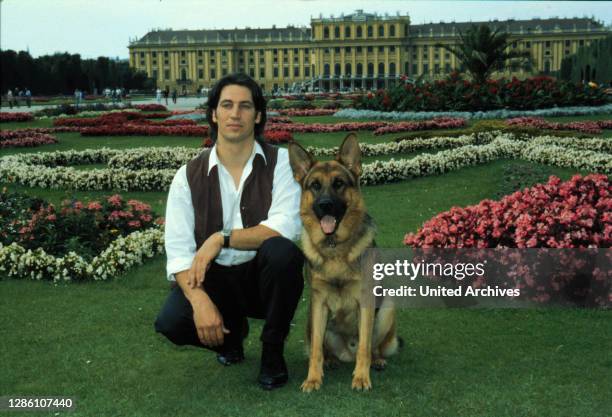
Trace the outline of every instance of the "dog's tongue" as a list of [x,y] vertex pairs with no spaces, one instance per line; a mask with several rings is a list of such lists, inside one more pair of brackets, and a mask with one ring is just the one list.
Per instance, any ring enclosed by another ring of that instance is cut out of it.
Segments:
[[322,229],[325,234],[332,234],[335,230],[336,224],[336,220],[333,216],[327,215],[325,215],[320,221],[321,227]]

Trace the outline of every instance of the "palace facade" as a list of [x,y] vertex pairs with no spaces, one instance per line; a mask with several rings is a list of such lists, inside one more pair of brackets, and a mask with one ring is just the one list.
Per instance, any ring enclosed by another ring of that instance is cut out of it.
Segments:
[[514,20],[479,22],[412,24],[408,15],[377,15],[357,10],[354,14],[325,18],[312,18],[310,27],[295,27],[259,29],[199,30],[158,30],[150,32],[140,39],[129,43],[130,67],[147,72],[160,88],[176,89],[183,92],[193,92],[203,87],[209,87],[224,75],[234,72],[243,72],[256,79],[265,90],[318,89],[324,91],[352,88],[370,89],[386,86],[396,82],[402,74],[412,77],[440,78],[461,67],[453,55],[436,44],[457,44],[460,32],[464,32],[472,24],[487,24],[493,28],[509,32],[515,41],[510,47],[530,51],[533,59],[533,68],[528,74],[523,68],[512,68],[508,74],[523,77],[540,73],[546,74],[559,70],[563,58],[595,40],[605,37],[611,31],[601,23],[591,18]]

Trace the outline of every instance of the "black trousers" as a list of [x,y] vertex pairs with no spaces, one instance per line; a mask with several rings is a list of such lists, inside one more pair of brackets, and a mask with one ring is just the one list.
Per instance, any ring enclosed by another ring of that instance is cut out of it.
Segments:
[[[290,324],[302,293],[304,284],[302,273],[304,258],[299,248],[291,241],[282,237],[275,237],[266,240],[259,249],[255,258],[244,264],[228,267],[213,263],[205,275],[204,288],[221,313],[225,327],[231,332],[224,337],[224,346],[233,345],[241,342],[244,318],[248,317],[266,320],[260,338],[263,343],[282,344],[289,332]],[[155,322],[155,329],[176,345],[191,345],[219,351],[224,347],[211,347],[203,345],[198,337],[193,318],[193,308],[177,284],[171,291]]]

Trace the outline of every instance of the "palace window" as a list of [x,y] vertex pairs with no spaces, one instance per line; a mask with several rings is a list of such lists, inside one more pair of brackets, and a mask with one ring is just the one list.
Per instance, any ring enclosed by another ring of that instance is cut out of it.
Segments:
[[299,77],[299,67],[294,67],[294,77]]
[[429,68],[428,63],[424,63],[423,66],[423,72],[427,74],[428,72],[429,74]]
[[372,26],[368,26],[367,29],[367,36],[369,37],[373,37],[373,28]]
[[356,72],[357,76],[362,76],[363,74],[363,65],[360,63],[358,63],[356,68]]
[[352,67],[350,63],[346,63],[345,66],[345,74],[346,76],[350,76],[352,72]]
[[357,38],[361,38],[363,34],[362,35],[363,30],[362,32],[362,27],[360,26],[358,26],[356,30],[356,36]]
[[383,53],[384,53],[384,46],[379,46],[378,48],[378,52]]
[[287,78],[289,75],[289,69],[288,67],[284,67],[283,70],[283,77]]
[[168,57],[169,56],[169,52],[168,51],[164,51],[164,57]]
[[546,41],[545,43],[545,47],[548,48],[552,47],[551,46],[551,41]]
[[368,63],[367,71],[367,75],[370,77],[372,77],[374,74],[374,64],[372,63]]
[[198,77],[199,79],[203,79],[204,77],[204,71],[203,69],[199,69],[198,72]]
[[181,57],[185,57],[185,51],[181,51]]
[[335,26],[334,29],[334,38],[338,39],[339,37],[340,39],[340,28],[339,26]]
[[340,52],[340,47],[335,47],[334,50],[334,52],[339,54]]
[[350,26],[346,26],[345,29],[345,38],[350,38],[351,36],[351,28]]
[[378,75],[384,75],[385,71],[385,66],[382,62],[378,64]]
[[371,53],[372,51],[373,53],[373,46],[368,46],[367,48],[367,52]]
[[260,68],[260,73],[259,71],[260,78],[265,78],[265,70],[264,68]]
[[350,53],[351,51],[351,47],[345,47],[345,51],[346,53]]
[[391,76],[395,76],[396,74],[396,64],[392,62],[392,63],[389,64],[389,75]]
[[155,51],[152,52],[152,57],[155,58],[157,57],[157,52]]
[[395,46],[390,46],[389,48],[389,52],[395,52]]
[[275,67],[274,69],[273,67],[273,76],[274,78],[278,78],[279,73],[278,68],[279,67]]
[[170,78],[170,70],[166,69],[165,71],[164,69],[164,76],[165,80],[169,80]]
[[334,66],[334,75],[339,76],[341,73],[341,65],[338,63],[337,62]]
[[330,35],[330,32],[328,27],[324,27],[323,34],[324,39],[329,39]]
[[145,53],[144,52],[140,52],[140,57],[143,58],[145,57]]
[[378,33],[379,37],[384,37],[385,35],[385,30],[383,25],[380,25],[378,29]]
[[571,43],[571,41],[569,40],[565,40],[565,47],[570,47]]
[[362,51],[362,47],[361,46],[357,46],[356,48],[356,52],[359,53],[363,52]]
[[396,30],[395,25],[391,25],[390,28],[390,37],[395,37],[396,35]]
[[310,70],[308,66],[305,66],[304,69],[304,75],[305,77],[309,77],[310,75],[310,71],[308,70]]

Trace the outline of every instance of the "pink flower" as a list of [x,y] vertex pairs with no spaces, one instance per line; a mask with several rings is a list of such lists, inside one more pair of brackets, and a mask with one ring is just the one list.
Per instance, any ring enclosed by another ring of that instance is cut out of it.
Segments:
[[118,194],[112,196],[107,198],[108,203],[115,207],[121,207],[123,201],[120,195]]
[[136,220],[134,220],[129,222],[128,221],[128,226],[132,227],[133,228],[139,228],[141,225],[140,221]]
[[102,209],[102,205],[97,201],[92,201],[87,205],[87,209],[95,211],[100,210]]

